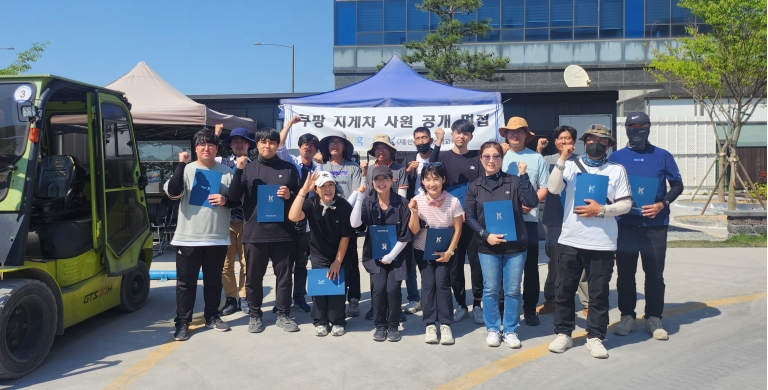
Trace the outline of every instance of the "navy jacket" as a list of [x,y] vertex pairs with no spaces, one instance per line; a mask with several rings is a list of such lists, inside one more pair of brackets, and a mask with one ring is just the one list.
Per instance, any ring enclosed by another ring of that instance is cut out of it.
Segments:
[[[410,210],[405,199],[392,190],[390,191],[390,205],[386,210],[382,210],[378,201],[378,195],[375,193],[365,198],[362,204],[362,215],[361,213],[362,224],[358,229],[363,232],[371,225],[397,225],[397,242],[413,242],[413,236],[408,226],[408,222],[410,218]],[[373,259],[370,234],[366,234],[364,242],[363,253],[363,265],[369,273],[374,274],[381,272],[382,264],[379,259]],[[406,247],[390,265],[395,271],[395,280],[401,281],[406,279],[407,271],[405,265]]]

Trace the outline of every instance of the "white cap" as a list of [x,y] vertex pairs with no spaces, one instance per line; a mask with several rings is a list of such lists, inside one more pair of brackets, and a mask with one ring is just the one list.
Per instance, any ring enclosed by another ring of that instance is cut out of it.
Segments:
[[315,181],[315,186],[319,187],[326,183],[330,181],[335,183],[335,181],[331,173],[327,171],[318,171],[318,176],[316,180]]

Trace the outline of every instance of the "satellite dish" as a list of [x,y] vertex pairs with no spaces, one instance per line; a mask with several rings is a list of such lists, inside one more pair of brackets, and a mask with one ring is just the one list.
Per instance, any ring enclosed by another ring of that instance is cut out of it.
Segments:
[[591,81],[586,71],[581,67],[577,65],[569,65],[564,72],[564,81],[568,87],[588,87]]

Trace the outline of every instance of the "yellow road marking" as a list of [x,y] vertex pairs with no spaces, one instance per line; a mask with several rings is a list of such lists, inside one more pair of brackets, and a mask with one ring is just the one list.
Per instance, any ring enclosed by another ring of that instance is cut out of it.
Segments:
[[[156,365],[160,361],[166,357],[184,343],[171,339],[154,350],[115,379],[104,388],[106,390],[120,390],[128,388]],[[190,324],[190,331],[204,326],[204,319],[198,318]]]
[[[548,349],[549,341],[524,350],[496,361],[465,374],[436,388],[442,390],[455,389],[469,389],[503,373],[521,365],[551,353]],[[707,308],[722,306],[766,298],[767,294],[763,293],[727,298],[701,303],[692,303],[679,306],[664,311],[664,318],[676,316]],[[585,330],[572,334],[574,342],[584,341],[587,334]],[[619,322],[615,322],[609,325],[609,331],[615,326]]]

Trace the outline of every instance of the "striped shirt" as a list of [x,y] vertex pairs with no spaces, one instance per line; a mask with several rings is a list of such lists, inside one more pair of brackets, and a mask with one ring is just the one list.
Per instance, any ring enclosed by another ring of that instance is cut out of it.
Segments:
[[[414,197],[417,203],[418,207],[419,218],[425,222],[431,228],[449,228],[453,227],[453,218],[464,215],[464,211],[458,198],[451,195],[447,194],[441,206],[437,206],[433,204],[428,204],[427,194],[419,194]],[[415,249],[424,251],[426,240],[427,229],[421,229],[415,237],[413,245]]]

